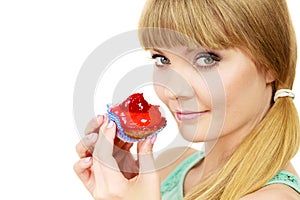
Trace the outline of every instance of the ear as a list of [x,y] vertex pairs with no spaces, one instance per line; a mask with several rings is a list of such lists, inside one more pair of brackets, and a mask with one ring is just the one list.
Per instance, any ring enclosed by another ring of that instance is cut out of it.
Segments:
[[274,73],[270,70],[266,70],[265,74],[265,78],[266,84],[269,84],[275,81],[275,77]]

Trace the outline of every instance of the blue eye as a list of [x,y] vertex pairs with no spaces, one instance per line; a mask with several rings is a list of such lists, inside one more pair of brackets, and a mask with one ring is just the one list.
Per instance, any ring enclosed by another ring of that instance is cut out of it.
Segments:
[[162,55],[157,54],[153,54],[155,55],[152,55],[152,59],[156,60],[155,61],[155,65],[158,67],[163,67],[163,66],[171,64],[169,59]]
[[204,52],[206,53],[201,53],[197,55],[195,60],[194,65],[201,68],[212,67],[216,65],[220,60],[219,56],[216,55],[216,54],[208,52]]

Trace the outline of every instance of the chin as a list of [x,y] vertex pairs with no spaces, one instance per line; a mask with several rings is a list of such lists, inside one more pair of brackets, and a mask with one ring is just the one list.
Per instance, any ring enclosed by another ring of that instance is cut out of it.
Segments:
[[185,126],[180,126],[179,129],[180,132],[182,137],[186,140],[192,142],[205,142],[207,134],[207,129],[205,129],[201,128],[201,129],[196,126],[192,126],[184,125]]
[[192,142],[209,142],[219,140],[217,139],[221,137],[221,131],[217,131],[212,128],[207,127],[203,127],[191,126],[183,125],[185,126],[180,126],[179,129],[182,137],[186,140]]

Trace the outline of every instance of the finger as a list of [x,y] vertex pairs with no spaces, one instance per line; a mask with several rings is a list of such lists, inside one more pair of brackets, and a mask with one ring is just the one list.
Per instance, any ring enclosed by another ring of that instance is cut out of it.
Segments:
[[127,143],[117,137],[115,137],[114,141],[114,145],[117,147],[122,148],[124,144],[125,145]]
[[[133,155],[130,151],[122,149],[121,149],[117,151],[114,150],[113,158],[117,161],[120,171],[125,172],[133,173],[137,173],[138,171],[138,165]],[[132,146],[131,144],[130,146]],[[116,148],[118,148],[117,146]]]
[[90,179],[91,175],[91,171],[90,169],[92,165],[92,161],[91,157],[87,157],[78,161],[74,164],[73,168],[75,172],[79,178],[83,183],[85,185],[87,185]]
[[122,154],[122,156],[115,157],[119,165],[119,168],[120,170],[127,179],[132,179],[130,178],[134,177],[139,174],[139,167],[138,163],[133,157],[131,153],[127,152],[126,152]]
[[130,179],[138,175],[139,171],[138,163],[130,151],[130,149],[133,145],[133,143],[129,143],[125,142],[121,149],[120,147],[114,146],[114,150],[113,155],[114,158],[118,164],[119,170],[121,171],[125,178],[129,180]]
[[[138,180],[140,184],[147,183],[151,183],[150,187],[153,192],[153,194],[159,194],[160,189],[159,185],[160,181],[160,179],[157,172],[156,173],[155,165],[155,161],[153,155],[153,145],[156,139],[156,135],[150,139],[147,139],[139,143],[138,144],[138,151],[139,163],[140,167],[139,176]],[[159,199],[159,197],[154,197],[155,199]]]
[[115,145],[114,147],[113,154],[114,158],[116,156],[118,156],[118,154],[122,154],[127,152],[127,154],[130,150],[130,149],[133,145],[133,143],[129,143],[125,142],[121,147]]
[[106,120],[99,130],[99,136],[94,148],[93,157],[97,160],[104,165],[110,166],[111,167],[117,170],[118,168],[115,159],[113,158],[114,140],[116,132],[116,127],[115,123],[106,119]]
[[94,146],[97,140],[98,136],[98,134],[96,133],[92,133],[82,138],[80,142],[76,145],[76,151],[79,157],[82,158],[86,157],[91,156],[94,148]]
[[123,150],[127,151],[131,150],[130,149],[133,145],[133,143],[125,143],[123,147],[122,148]]
[[99,133],[99,137],[96,143],[93,155],[94,161],[94,169],[95,179],[96,183],[99,188],[104,185],[108,188],[114,190],[116,189],[116,185],[121,186],[125,178],[120,171],[117,163],[113,156],[114,139],[116,132],[116,126],[114,122],[106,120],[100,129]]
[[[100,128],[99,133],[98,132],[99,137],[95,145],[95,149],[96,155],[101,155],[104,153],[108,152],[112,154],[114,145],[114,141],[116,133],[116,126],[114,122],[109,120],[107,117],[106,120],[102,125]],[[102,150],[104,151],[101,151]]]
[[103,123],[105,121],[106,115],[98,115],[96,116],[89,121],[86,128],[85,129],[84,134],[87,135],[91,133],[97,133],[99,130],[99,128]]
[[155,163],[153,155],[153,145],[156,138],[156,136],[152,137],[154,138],[150,138],[145,140],[138,143],[138,150],[137,148],[138,153],[138,157],[140,170],[140,174],[144,174],[155,171]]

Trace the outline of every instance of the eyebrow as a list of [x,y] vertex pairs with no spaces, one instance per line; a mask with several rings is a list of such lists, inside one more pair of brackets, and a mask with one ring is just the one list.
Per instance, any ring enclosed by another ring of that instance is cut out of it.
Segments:
[[149,50],[155,51],[161,54],[165,54],[163,52],[158,49],[154,48],[153,48]]
[[[187,55],[196,50],[197,49],[187,48],[182,52],[184,55]],[[156,48],[152,48],[148,50],[150,50],[155,51],[163,55],[164,53],[160,50]],[[172,53],[172,51],[165,50],[167,51],[165,52],[169,52]]]

